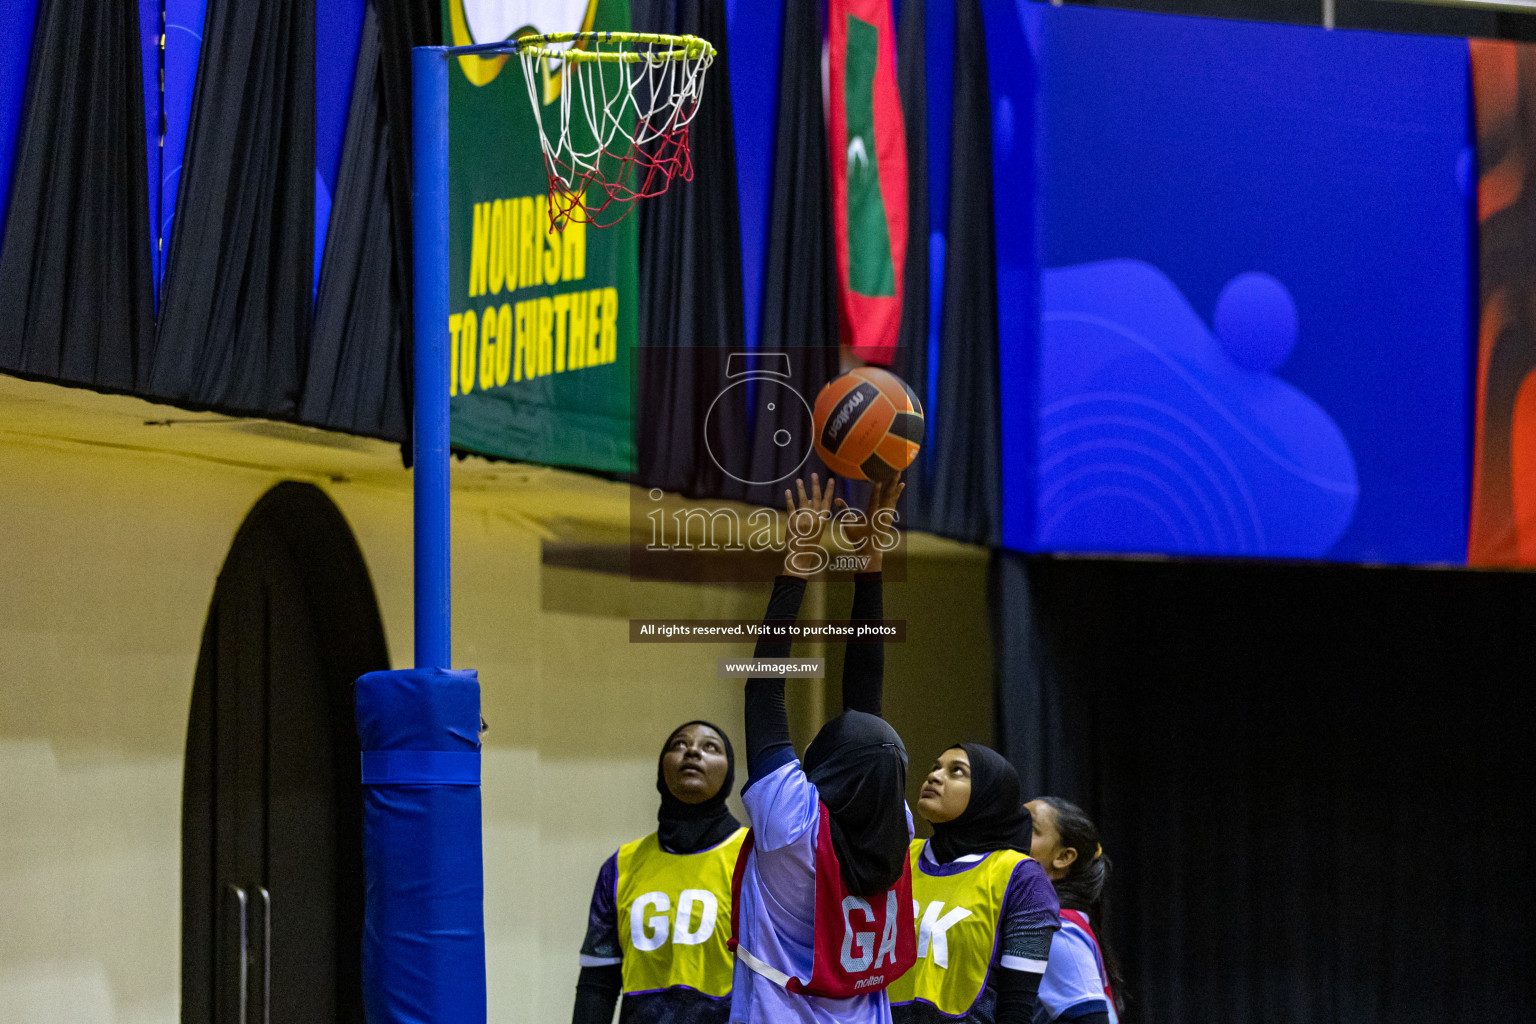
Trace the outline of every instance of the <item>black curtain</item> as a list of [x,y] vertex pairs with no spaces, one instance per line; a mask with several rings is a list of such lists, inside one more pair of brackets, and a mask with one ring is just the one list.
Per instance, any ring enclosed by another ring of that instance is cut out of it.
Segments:
[[[1017,767],[1026,794],[1077,793],[1092,783],[1092,761],[1084,747],[1092,730],[1083,702],[1069,700],[1062,683],[1064,661],[1074,664],[1093,655],[1097,641],[1094,616],[1077,607],[1064,608],[1067,599],[1038,593],[1043,571],[1037,560],[997,548],[991,552],[988,573],[990,624],[993,641],[998,749]],[[1077,626],[1067,629],[1062,617]],[[1076,592],[1069,596],[1082,600],[1082,595]]]
[[370,8],[378,15],[380,39],[379,93],[384,122],[388,133],[388,162],[387,175],[393,262],[391,294],[398,299],[396,313],[402,385],[401,401],[405,409],[402,454],[408,466],[411,459],[411,411],[413,400],[413,310],[412,159],[411,136],[412,116],[411,47],[442,44],[442,10],[440,0],[370,0]]
[[[1261,564],[1033,561],[1012,564],[1028,582],[1028,602],[1011,599],[1001,621],[1010,665],[1001,690],[1010,756],[1045,766],[1042,787],[1082,804],[1098,822],[1115,869],[1110,935],[1124,964],[1136,1022],[1237,1021],[1259,1024],[1382,1024],[1418,1021],[1529,1022],[1536,989],[1536,877],[1526,866],[1535,836],[1529,779],[1536,776],[1536,576],[1518,574]],[[1049,711],[1071,709],[1063,727],[1082,753],[1062,748]]]
[[662,196],[640,202],[640,304],[642,337],[646,345],[672,347],[727,347],[742,344],[744,315],[741,276],[739,207],[724,0],[632,0],[631,12],[634,31],[697,35],[712,42],[718,53],[707,75],[704,97],[689,131],[693,181],[675,180]]
[[957,0],[954,88],[951,196],[936,409],[927,410],[933,454],[927,492],[913,509],[913,522],[921,529],[967,542],[996,547],[1001,541],[1000,392],[989,90],[985,48],[976,44],[985,36],[979,0]]
[[105,0],[43,0],[37,13],[23,115],[19,129],[0,271],[0,368],[18,374],[112,390],[134,390],[139,359],[154,331],[140,36],[136,6]]
[[296,415],[309,350],[313,253],[315,119],[314,64],[314,0],[212,0],[207,11],[185,163],[163,290],[159,332],[147,363],[141,390],[183,404],[291,418]]
[[[903,305],[896,362],[892,367],[923,401],[926,397],[928,376],[930,292],[927,121],[926,78],[926,0],[902,0],[898,30],[897,74],[906,134],[908,177],[908,238],[903,287]],[[903,498],[907,514],[921,514],[927,503],[932,450],[932,425],[930,421],[923,449],[905,475],[906,489]]]
[[[811,404],[825,382],[839,374],[839,340],[830,174],[822,85],[823,19],[819,4],[798,2],[785,5],[781,42],[779,100],[776,126],[773,180],[762,309],[760,347],[790,356],[790,385]],[[779,428],[798,434],[795,407],[780,401],[773,410],[757,409],[753,432],[752,479],[773,480],[792,474],[803,450],[799,444],[779,445],[772,440]],[[750,496],[756,502],[782,507],[783,482],[751,488]],[[799,472],[825,471],[813,454]]]
[[744,344],[744,325],[739,214],[724,0],[631,0],[631,22],[635,31],[697,35],[712,42],[717,51],[690,134],[693,181],[674,180],[663,195],[639,203],[639,344],[636,385],[638,482],[695,496],[740,496],[742,487],[721,469],[732,466],[725,453],[745,450],[745,404],[734,395],[708,421],[720,433],[714,440],[722,459],[712,459],[702,444],[706,414],[722,390],[725,353]]
[[323,262],[311,345],[298,416],[306,422],[403,441],[407,438],[410,418],[406,388],[411,373],[406,361],[403,282],[398,275],[395,219],[397,212],[391,204],[391,142],[402,130],[392,131],[384,116],[384,66],[381,60],[380,17],[372,5],[365,13],[337,188]]
[[1500,21],[1511,17],[1488,12],[1438,8],[1416,3],[1385,3],[1380,0],[1336,0],[1336,28],[1363,28],[1381,31],[1434,33],[1461,36],[1479,35],[1490,36],[1498,33]]
[[410,47],[439,41],[441,9],[437,0],[372,0],[365,26],[317,313],[311,321],[314,169],[314,0],[212,0],[208,10],[173,241],[157,326],[151,281],[139,26],[133,7],[95,0],[43,0],[39,7],[0,271],[0,369],[16,374],[117,391],[193,408],[294,419],[354,433],[408,440],[410,375]]

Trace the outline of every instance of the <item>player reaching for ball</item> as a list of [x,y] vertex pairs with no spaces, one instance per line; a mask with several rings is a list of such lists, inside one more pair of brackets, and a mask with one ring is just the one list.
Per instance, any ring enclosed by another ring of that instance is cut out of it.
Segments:
[[734,777],[734,753],[722,729],[702,720],[679,725],[668,737],[658,761],[656,785],[661,797],[657,831],[624,845],[602,865],[592,897],[587,934],[582,947],[573,1024],[609,1024],[622,991],[621,1024],[721,1024],[727,1019],[733,972],[729,941],[730,881],[746,832],[726,807]]
[[[906,852],[913,824],[904,799],[907,756],[900,737],[881,717],[883,644],[850,644],[844,662],[842,713],[820,729],[800,762],[790,743],[782,677],[748,679],[745,693],[749,779],[741,794],[752,826],[733,881],[736,966],[730,1021],[742,1024],[779,1024],[790,1021],[824,1024],[883,1024],[891,1019],[884,989],[916,959],[910,868]],[[790,623],[796,620],[808,577],[796,556],[811,553],[831,515],[833,480],[822,490],[813,474],[810,496],[798,482],[799,501],[785,492],[791,524],[786,574],[776,580],[764,623]],[[856,576],[852,620],[874,620],[883,616],[878,550],[871,553],[875,570]],[[870,514],[893,506],[902,488],[895,482],[872,493]],[[765,636],[756,647],[757,658],[784,658],[791,642]]]

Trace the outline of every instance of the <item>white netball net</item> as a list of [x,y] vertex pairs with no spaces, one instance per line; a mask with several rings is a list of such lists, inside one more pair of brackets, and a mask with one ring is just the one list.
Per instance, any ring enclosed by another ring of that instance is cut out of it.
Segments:
[[605,228],[625,218],[637,200],[662,194],[674,178],[692,180],[688,129],[698,110],[705,76],[716,54],[713,46],[698,37],[629,33],[587,32],[525,37],[516,41],[549,178],[551,225],[562,224],[579,210],[589,223]]

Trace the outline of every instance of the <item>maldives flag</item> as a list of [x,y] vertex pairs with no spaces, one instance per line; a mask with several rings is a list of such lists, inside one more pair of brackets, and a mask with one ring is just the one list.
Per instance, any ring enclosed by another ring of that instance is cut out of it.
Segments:
[[830,75],[829,151],[831,163],[834,230],[839,280],[841,338],[865,361],[887,365],[894,359],[901,316],[903,271],[907,240],[907,164],[905,134],[895,68],[895,41],[890,0],[830,0],[829,47]]

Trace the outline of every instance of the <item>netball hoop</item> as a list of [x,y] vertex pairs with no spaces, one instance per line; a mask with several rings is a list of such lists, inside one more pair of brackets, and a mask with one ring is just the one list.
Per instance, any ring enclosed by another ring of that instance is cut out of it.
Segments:
[[715,47],[699,37],[619,32],[570,32],[524,36],[508,41],[521,62],[548,174],[551,224],[554,228],[577,216],[598,227],[610,227],[627,217],[635,201],[661,195],[675,178],[692,180],[688,129],[697,112],[705,77],[716,55]]

